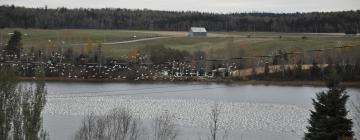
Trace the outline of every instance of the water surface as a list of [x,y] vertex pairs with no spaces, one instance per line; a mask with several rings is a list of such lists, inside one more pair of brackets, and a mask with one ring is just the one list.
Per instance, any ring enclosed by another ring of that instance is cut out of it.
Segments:
[[[145,120],[150,120],[165,110],[178,116],[177,122],[181,129],[181,139],[195,139],[208,133],[206,116],[214,103],[218,103],[222,105],[224,112],[224,125],[228,123],[231,130],[229,139],[239,139],[239,137],[246,139],[301,139],[305,130],[307,124],[308,114],[308,110],[312,108],[311,99],[315,97],[314,94],[327,89],[323,87],[303,86],[279,86],[226,84],[208,83],[210,84],[198,83],[143,83],[139,84],[131,83],[102,83],[80,82],[47,82],[48,96],[48,101],[44,116],[44,126],[50,133],[51,140],[70,139],[78,127],[84,114],[91,112],[102,114],[111,109],[117,107],[126,107],[132,109],[136,115]],[[354,96],[360,93],[360,89],[354,88],[346,89],[352,100]]]

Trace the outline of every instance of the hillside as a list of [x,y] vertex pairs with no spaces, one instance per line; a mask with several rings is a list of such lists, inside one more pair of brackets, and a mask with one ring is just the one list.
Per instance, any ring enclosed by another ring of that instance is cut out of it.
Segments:
[[180,31],[186,31],[192,26],[204,26],[210,31],[225,31],[278,32],[310,32],[314,33],[331,32],[338,32],[343,33],[347,31],[354,32],[359,32],[360,18],[360,11],[323,12],[301,13],[234,13],[224,14],[212,13],[190,12],[191,11],[183,12],[146,10],[116,9],[107,8],[99,9],[89,9],[85,8],[75,9],[59,8],[55,9],[39,8],[29,8],[10,6],[0,6],[0,28],[21,28],[64,29],[73,28],[80,29],[116,29],[157,30]]
[[[103,50],[106,56],[120,58],[127,58],[127,54],[134,48],[143,48],[147,46],[155,46],[162,45],[166,47],[181,50],[185,50],[191,53],[198,51],[203,51],[207,53],[210,58],[223,58],[260,55],[270,55],[278,50],[293,51],[297,51],[328,48],[331,47],[338,47],[344,45],[360,46],[360,41],[359,36],[346,36],[343,34],[320,34],[298,33],[288,33],[248,32],[210,32],[209,37],[191,38],[186,36],[186,32],[155,31],[133,30],[105,30],[83,29],[56,29],[52,30],[36,29],[19,29],[7,28],[5,29],[0,29],[0,43],[6,44],[9,38],[8,33],[18,30],[23,33],[23,46],[27,52],[32,48],[46,48],[53,47],[58,48],[63,47],[64,49],[71,48],[75,51],[79,52],[87,48],[93,48],[100,44],[103,46]],[[358,57],[360,47],[354,47],[352,53]],[[326,53],[323,55],[331,55]]]

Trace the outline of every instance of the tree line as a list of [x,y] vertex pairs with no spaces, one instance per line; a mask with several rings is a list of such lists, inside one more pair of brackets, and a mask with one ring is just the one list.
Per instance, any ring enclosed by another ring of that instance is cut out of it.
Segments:
[[160,30],[185,31],[194,26],[204,26],[210,31],[244,31],[283,32],[337,32],[356,33],[359,31],[360,19],[360,10],[354,11],[324,12],[298,13],[230,13],[226,14],[214,13],[208,13],[189,11],[163,11],[143,9],[134,9],[110,8],[94,9],[86,8],[68,9],[63,7],[54,9],[42,8],[31,8],[19,7],[12,5],[4,5],[0,7],[0,28],[40,28],[47,29],[70,28],[101,29],[127,29],[150,30]]
[[[130,110],[124,107],[119,107],[111,110],[104,115],[96,115],[93,113],[87,114],[83,119],[80,128],[76,131],[74,135],[73,140],[173,140],[180,139],[179,136],[182,135],[180,127],[178,123],[177,115],[169,112],[164,112],[159,115],[156,115],[153,119],[147,120],[140,119],[140,117],[136,115]],[[210,131],[203,136],[198,135],[199,139],[212,140],[226,140],[228,136],[228,131],[230,128],[225,124],[221,124],[225,116],[223,115],[222,106],[216,103],[212,106],[208,116],[204,116],[208,121],[208,130]],[[145,120],[149,124],[143,124]]]
[[319,64],[314,61],[308,70],[303,67],[304,64],[300,61],[292,68],[288,67],[286,67],[283,65],[280,66],[280,69],[272,73],[270,73],[269,64],[266,64],[264,68],[264,73],[260,74],[257,74],[255,70],[253,68],[252,75],[248,78],[255,80],[278,80],[282,81],[301,80],[325,80],[327,74],[328,75],[333,69],[337,71],[336,72],[339,78],[344,81],[358,81],[360,78],[360,63],[358,60],[356,63],[352,64],[347,63],[343,64],[328,62],[327,66],[322,68]]

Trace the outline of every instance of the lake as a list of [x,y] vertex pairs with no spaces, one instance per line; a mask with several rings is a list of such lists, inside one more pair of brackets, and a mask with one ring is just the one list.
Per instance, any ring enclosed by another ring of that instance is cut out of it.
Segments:
[[[310,109],[312,109],[312,103],[311,99],[315,97],[315,93],[326,90],[326,87],[301,86],[249,85],[232,84],[206,83],[116,83],[68,82],[47,82],[48,97],[46,107],[44,111],[44,127],[50,134],[50,138],[53,140],[71,139],[73,135],[79,127],[83,116],[92,112],[99,115],[103,114],[114,108],[123,107],[130,109],[132,113],[143,120],[145,125],[157,116],[165,112],[171,113],[174,116],[176,123],[179,127],[179,135],[178,139],[205,139],[209,132],[208,127],[208,120],[211,108],[217,103],[221,108],[221,119],[220,123],[221,127],[229,130],[228,139],[234,140],[243,139],[252,139],[256,140],[267,139],[301,139],[306,129]],[[355,96],[360,93],[360,88],[348,88],[347,91],[353,101]]]

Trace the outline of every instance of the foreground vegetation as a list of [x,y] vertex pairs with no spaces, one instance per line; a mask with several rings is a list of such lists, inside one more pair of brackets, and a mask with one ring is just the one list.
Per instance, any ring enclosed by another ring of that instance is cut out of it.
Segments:
[[[142,123],[147,120],[140,120],[132,111],[125,108],[116,108],[108,112],[104,115],[95,115],[91,112],[89,115],[85,116],[80,127],[74,136],[74,140],[173,140],[178,139],[179,135],[183,135],[180,130],[177,120],[177,116],[168,112],[167,111],[151,119],[149,124]],[[222,109],[220,105],[216,104],[212,106],[208,116],[202,116],[207,119],[209,126],[208,125],[209,133],[203,136],[198,135],[199,139],[216,140],[226,140],[228,136],[228,130],[229,128],[225,125],[220,123],[224,117],[222,114]]]
[[44,74],[43,68],[37,68],[37,73],[36,73],[38,80],[36,81],[34,86],[30,84],[30,87],[22,87],[17,80],[14,69],[3,65],[0,69],[0,135],[0,140],[45,140],[49,137],[47,133],[43,128],[42,121],[42,112],[45,106],[47,92],[45,86],[44,78],[45,72]]
[[[324,139],[331,140],[342,140],[353,139],[354,135],[353,129],[353,121],[347,118],[348,112],[346,105],[348,101],[349,96],[345,93],[345,87],[339,86],[340,80],[336,73],[336,72],[333,68],[330,73],[326,77],[326,85],[328,89],[326,92],[317,93],[316,97],[313,101],[314,110],[311,111],[309,122],[310,125],[307,127],[308,131],[305,135],[305,140],[320,140]],[[355,118],[356,121],[359,118]]]

